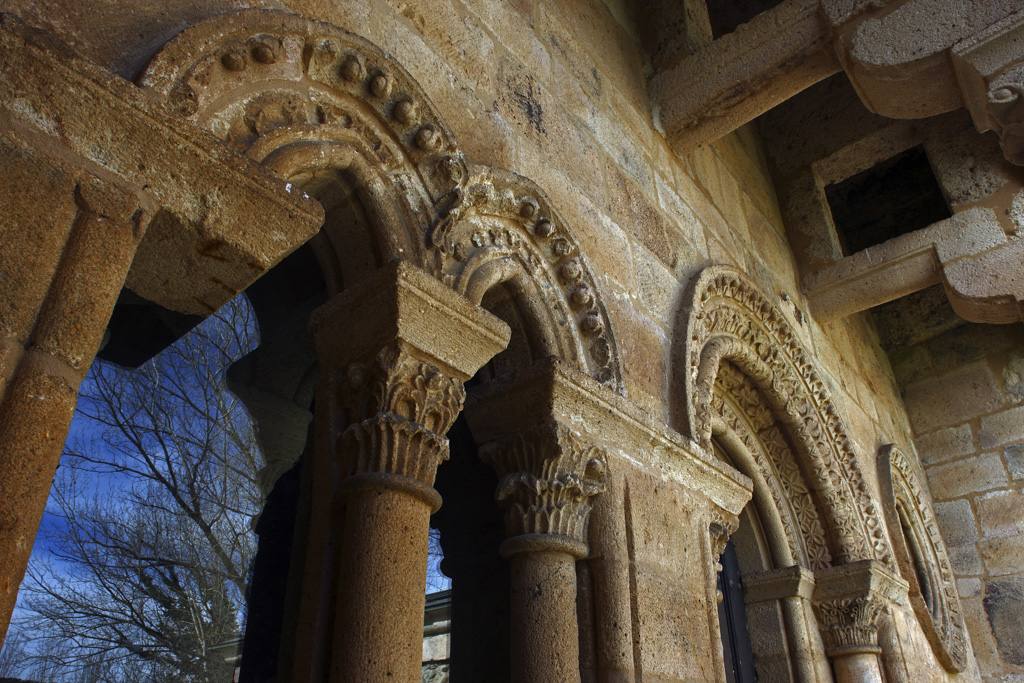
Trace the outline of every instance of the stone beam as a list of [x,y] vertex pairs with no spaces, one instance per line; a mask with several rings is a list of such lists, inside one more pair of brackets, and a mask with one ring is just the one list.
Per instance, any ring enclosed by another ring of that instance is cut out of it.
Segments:
[[101,169],[115,179],[146,194],[157,209],[136,255],[125,284],[136,293],[169,309],[192,314],[207,315],[316,233],[323,219],[319,205],[255,163],[237,155],[208,134],[181,120],[152,94],[79,57],[49,35],[29,27],[13,16],[4,14],[0,22],[0,127],[38,137],[39,144],[54,145]]
[[839,65],[831,52],[831,31],[820,15],[818,0],[786,0],[779,5],[759,15],[732,33],[715,40],[702,50],[684,59],[670,69],[655,76],[651,84],[657,115],[672,147],[679,152],[716,140],[819,81],[839,71]]
[[787,0],[679,62],[662,66],[650,83],[656,112],[669,142],[678,153],[714,141],[826,77],[843,70],[867,109],[893,119],[921,119],[968,106],[979,132],[994,130],[1000,137],[1007,160],[1024,164],[1024,40],[1024,12],[1016,0],[965,1],[961,0],[889,0],[885,2],[858,0]]
[[988,208],[971,208],[923,229],[897,237],[837,261],[804,277],[803,284],[814,317],[825,321],[847,316],[894,300],[938,283],[943,283],[954,310],[966,320],[987,323],[1008,323],[1023,320],[1024,284],[1024,240],[1012,233],[1008,235],[994,211]]

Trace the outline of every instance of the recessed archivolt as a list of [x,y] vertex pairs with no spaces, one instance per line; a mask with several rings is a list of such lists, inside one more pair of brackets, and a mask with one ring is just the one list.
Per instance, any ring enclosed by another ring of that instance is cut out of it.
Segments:
[[716,424],[714,430],[725,429],[741,442],[758,470],[748,474],[763,481],[782,526],[786,544],[793,561],[811,570],[827,567],[832,563],[824,529],[812,496],[805,483],[794,454],[775,420],[774,416],[755,386],[732,364],[723,362],[717,378],[711,402]]
[[715,414],[712,401],[715,382],[723,361],[729,361],[753,382],[769,404],[806,466],[807,483],[819,502],[819,512],[834,543],[833,562],[842,563],[862,559],[880,559],[895,568],[882,521],[867,488],[851,440],[826,387],[808,355],[781,314],[742,273],[726,266],[713,266],[704,270],[691,285],[690,307],[685,322],[686,354],[674,369],[686,389],[685,422],[692,438],[709,447]]
[[[965,668],[967,660],[967,647],[964,622],[954,575],[929,497],[909,459],[896,446],[888,445],[880,450],[878,460],[882,496],[895,556],[903,577],[910,583],[910,601],[936,656],[947,670],[957,672]],[[915,560],[922,565],[915,568]],[[922,586],[922,579],[928,583]]]
[[[452,134],[414,79],[386,53],[364,39],[331,25],[276,11],[250,10],[209,20],[188,29],[164,47],[140,78],[140,84],[162,93],[181,116],[208,130],[235,149],[265,164],[295,185],[326,170],[338,171],[356,189],[376,228],[375,249],[382,263],[401,258],[415,263],[479,304],[489,288],[503,284],[519,297],[545,343],[545,351],[575,363],[597,379],[621,391],[622,384],[613,335],[592,276],[575,239],[536,186],[520,176],[482,167],[469,168]],[[335,262],[341,263],[344,244],[334,244]],[[327,273],[328,282],[342,280]]]

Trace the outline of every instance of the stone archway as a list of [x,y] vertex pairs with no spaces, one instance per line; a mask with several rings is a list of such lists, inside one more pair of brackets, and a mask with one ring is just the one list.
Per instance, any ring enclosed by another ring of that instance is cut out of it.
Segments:
[[[563,222],[537,186],[513,173],[467,164],[450,130],[414,79],[386,53],[365,40],[333,26],[282,12],[253,10],[212,19],[185,30],[154,57],[139,83],[158,91],[181,116],[214,134],[230,147],[278,173],[291,192],[309,192],[326,204],[327,222],[311,243],[329,293],[345,299],[337,315],[371,317],[375,311],[360,309],[357,297],[415,296],[449,303],[437,306],[439,329],[464,329],[466,337],[486,339],[487,346],[501,339],[485,311],[499,289],[504,304],[511,298],[537,358],[555,357],[621,393],[622,382],[613,334],[594,279],[570,227]],[[303,591],[294,641],[313,645],[295,656],[296,675],[307,675],[331,660],[322,634],[331,630],[336,574],[366,576],[347,559],[336,560],[339,532],[329,523],[339,507],[339,475],[331,433],[343,430],[356,412],[338,402],[337,396],[363,387],[342,387],[352,381],[350,360],[330,357],[332,341],[317,340],[321,380],[316,403],[319,443],[312,454],[310,527],[306,541],[305,572],[319,572],[321,585]],[[458,385],[469,378],[444,348],[429,350],[441,375],[458,366]],[[414,478],[428,503],[437,463],[433,459]],[[447,458],[446,426],[438,422],[431,442],[438,460]],[[416,342],[431,347],[454,341],[443,333],[418,336]],[[334,322],[318,326],[339,338],[356,334]],[[307,368],[296,367],[295,382],[305,381]],[[374,283],[392,288],[376,293],[366,288]],[[387,381],[404,382],[401,371]],[[406,572],[405,585],[416,572]]]
[[[371,217],[376,267],[393,260],[405,260],[421,267],[477,304],[496,285],[509,283],[520,293],[547,351],[621,392],[622,385],[615,341],[596,284],[571,230],[532,182],[511,172],[467,164],[454,137],[426,95],[407,71],[386,53],[364,39],[331,25],[276,11],[250,10],[205,21],[181,33],[156,55],[138,81],[162,94],[178,113],[276,172],[300,190],[299,183],[324,170],[343,171],[364,199]],[[343,287],[343,259],[352,245],[328,233],[325,248],[317,249],[325,276],[337,291]]]
[[694,440],[708,447],[712,434],[714,385],[725,360],[740,370],[762,392],[806,465],[807,483],[814,492],[827,535],[834,541],[832,564],[874,559],[896,569],[886,537],[884,524],[869,493],[845,425],[811,359],[783,317],[746,276],[730,267],[712,266],[701,272],[692,283],[682,339],[686,339],[685,355],[674,364],[674,374],[685,389],[685,408],[676,416]]

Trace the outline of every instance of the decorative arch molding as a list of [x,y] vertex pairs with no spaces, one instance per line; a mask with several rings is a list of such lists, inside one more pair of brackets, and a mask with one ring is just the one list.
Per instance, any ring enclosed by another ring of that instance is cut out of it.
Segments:
[[487,167],[474,166],[466,184],[458,189],[451,205],[430,232],[429,243],[432,259],[428,267],[438,278],[476,303],[480,303],[485,293],[498,284],[511,284],[518,292],[555,355],[573,359],[594,378],[621,391],[623,387],[616,346],[607,312],[599,296],[595,279],[569,226],[560,218],[539,187],[520,175]]
[[968,651],[964,621],[953,570],[935,517],[930,498],[911,462],[897,446],[891,444],[881,447],[878,457],[878,467],[883,505],[893,543],[893,552],[902,575],[909,583],[910,602],[936,657],[947,671],[962,672],[967,665]]
[[808,484],[821,502],[819,508],[828,533],[835,541],[832,561],[837,564],[864,559],[878,559],[895,568],[882,520],[870,495],[845,425],[812,361],[783,316],[746,276],[731,267],[709,266],[696,277],[691,286],[688,312],[685,319],[686,354],[675,370],[686,390],[685,426],[694,440],[709,448],[714,417],[713,400],[715,381],[725,360],[745,374],[764,395],[801,457]]
[[749,453],[757,472],[750,474],[763,481],[780,522],[790,554],[795,562],[808,569],[815,571],[831,565],[831,558],[824,527],[810,491],[805,483],[794,454],[764,398],[753,383],[731,363],[723,362],[715,386],[712,398],[712,407],[715,415],[713,431],[717,434],[722,429],[741,441],[745,451]]
[[[468,166],[451,131],[413,77],[387,53],[366,40],[337,27],[281,11],[247,10],[198,23],[169,42],[152,60],[138,82],[160,93],[181,116],[208,130],[233,148],[272,168],[298,191],[302,181],[326,172],[340,172],[357,191],[371,219],[377,264],[408,259],[478,304],[493,286],[505,285],[516,294],[543,339],[545,351],[572,362],[598,380],[622,392],[623,386],[614,338],[593,277],[570,230],[534,183],[512,173],[478,166]],[[317,251],[327,280],[340,290],[346,245],[325,230],[329,247]]]

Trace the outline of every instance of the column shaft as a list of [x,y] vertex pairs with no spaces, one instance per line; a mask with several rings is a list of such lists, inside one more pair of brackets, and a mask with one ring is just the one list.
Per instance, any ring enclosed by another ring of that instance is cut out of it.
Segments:
[[523,683],[570,683],[580,681],[578,631],[576,612],[576,580],[575,557],[567,552],[538,550],[514,555],[510,558],[511,583],[512,653],[512,680]]
[[404,492],[381,487],[370,487],[349,493],[343,529],[344,545],[338,575],[339,599],[335,617],[338,625],[331,681],[357,681],[369,683],[419,680],[423,634],[423,618],[430,507],[424,500]]
[[832,664],[836,683],[882,683],[884,679],[881,673],[877,654],[867,652],[832,657]]
[[[508,344],[510,331],[506,325],[427,274],[406,263],[396,263],[339,295],[315,313],[312,321],[321,373],[316,420],[325,437],[328,460],[340,478],[329,511],[340,516],[339,553],[334,581],[336,600],[332,632],[323,636],[331,641],[329,680],[338,683],[349,681],[411,683],[420,680],[429,517],[442,503],[433,486],[438,466],[448,457],[447,433],[464,405],[464,382]],[[310,567],[312,577],[321,568]]]
[[[88,180],[72,186],[77,207],[64,248],[59,254],[32,326],[21,342],[22,346],[0,400],[0,639],[6,631],[73,414],[79,384],[98,350],[115,303],[123,285],[144,228],[136,196],[98,181]],[[5,251],[18,248],[17,234],[31,233],[37,225],[19,227],[13,240],[4,245]],[[33,302],[21,302],[30,308]],[[20,277],[34,277],[27,272]]]

